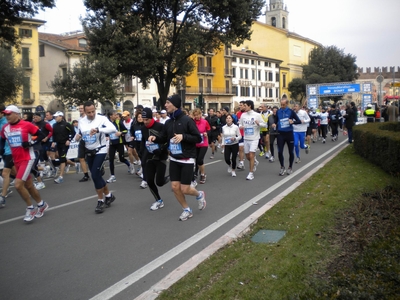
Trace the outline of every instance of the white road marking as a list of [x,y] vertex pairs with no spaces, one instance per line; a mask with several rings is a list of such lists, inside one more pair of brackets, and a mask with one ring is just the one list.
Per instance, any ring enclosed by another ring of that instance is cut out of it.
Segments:
[[[210,234],[222,226],[253,205],[253,202],[259,203],[259,201],[290,180],[295,174],[294,175],[286,176],[286,178],[278,182],[263,192],[249,200],[239,207],[215,222],[193,236],[170,250],[124,278],[89,300],[103,300],[110,299],[135,283],[148,274],[161,266]],[[347,141],[345,140],[301,168],[295,172],[300,173],[315,163],[322,158],[333,152]]]

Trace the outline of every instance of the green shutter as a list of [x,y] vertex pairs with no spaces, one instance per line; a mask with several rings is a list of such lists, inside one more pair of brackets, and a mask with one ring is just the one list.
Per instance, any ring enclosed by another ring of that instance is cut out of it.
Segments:
[[30,93],[30,77],[24,77],[23,80],[23,99],[29,99],[31,98]]
[[22,67],[24,68],[28,68],[30,67],[29,63],[30,65],[29,58],[29,48],[22,48]]

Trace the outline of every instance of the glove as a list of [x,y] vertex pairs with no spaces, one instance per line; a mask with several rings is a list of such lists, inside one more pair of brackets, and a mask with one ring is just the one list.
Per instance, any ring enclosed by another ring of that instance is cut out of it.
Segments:
[[22,142],[22,147],[26,149],[27,147],[28,149],[31,145],[30,142],[25,141],[27,142]]

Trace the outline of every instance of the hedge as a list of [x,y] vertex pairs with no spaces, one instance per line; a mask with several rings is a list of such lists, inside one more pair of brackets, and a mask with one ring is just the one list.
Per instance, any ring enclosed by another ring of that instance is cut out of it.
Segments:
[[354,126],[353,129],[354,148],[357,154],[365,158],[369,161],[381,167],[385,171],[394,176],[399,177],[400,175],[400,122],[388,122],[384,123],[370,123]]

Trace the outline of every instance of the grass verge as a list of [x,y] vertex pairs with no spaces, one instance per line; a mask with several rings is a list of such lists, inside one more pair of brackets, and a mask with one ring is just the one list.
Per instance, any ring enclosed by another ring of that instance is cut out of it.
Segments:
[[[263,216],[247,235],[222,249],[166,291],[160,294],[159,299],[309,299],[323,296],[337,298],[340,294],[327,293],[317,288],[326,285],[328,290],[333,290],[340,282],[329,284],[330,277],[329,270],[343,253],[343,245],[336,241],[342,237],[337,230],[338,218],[359,204],[361,194],[369,194],[395,183],[394,179],[377,167],[366,161],[354,153],[353,147],[349,146],[336,157],[293,192],[286,197]],[[254,244],[250,238],[261,229],[282,230],[287,231],[286,236],[276,244]],[[370,246],[377,246],[371,241]],[[369,257],[364,259],[374,260]]]

